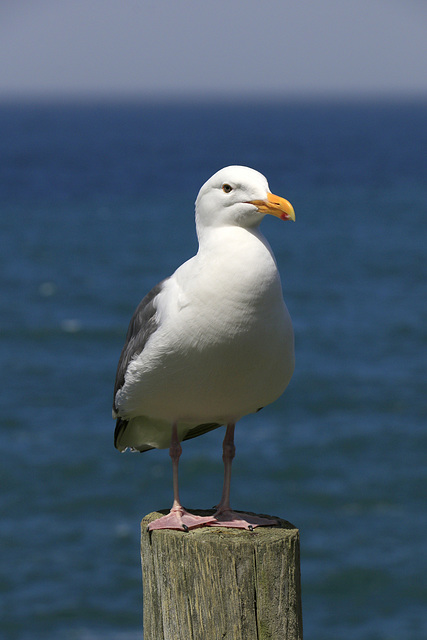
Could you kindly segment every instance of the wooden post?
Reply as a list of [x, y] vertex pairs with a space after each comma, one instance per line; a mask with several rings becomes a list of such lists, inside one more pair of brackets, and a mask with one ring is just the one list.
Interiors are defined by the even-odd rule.
[[[141, 548], [144, 606], [144, 640], [302, 640], [302, 622], [299, 543], [299, 532], [292, 524], [278, 518], [278, 526], [255, 528], [253, 532], [237, 529], [214, 527], [195, 528], [187, 533], [173, 530], [159, 530], [147, 533], [147, 524], [168, 511], [150, 513], [141, 522]], [[214, 511], [192, 511], [201, 515], [210, 515]]]

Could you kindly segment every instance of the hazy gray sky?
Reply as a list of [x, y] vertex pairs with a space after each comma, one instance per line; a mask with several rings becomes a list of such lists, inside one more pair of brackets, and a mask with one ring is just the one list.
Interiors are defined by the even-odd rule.
[[271, 95], [354, 93], [388, 93], [427, 94], [427, 4], [424, 0], [69, 0], [2, 0], [0, 4], [0, 95], [43, 94], [112, 94], [118, 96], [125, 94], [154, 95], [160, 93], [179, 95], [190, 93], [239, 95], [249, 93], [265, 98]]

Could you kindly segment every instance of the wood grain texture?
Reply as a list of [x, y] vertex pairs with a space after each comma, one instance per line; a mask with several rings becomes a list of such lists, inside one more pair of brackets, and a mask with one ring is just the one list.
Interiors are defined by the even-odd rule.
[[[167, 511], [148, 514], [141, 522], [141, 549], [144, 602], [144, 640], [302, 640], [302, 623], [299, 542], [299, 532], [291, 523], [277, 518], [278, 526], [257, 528], [252, 532], [245, 530], [204, 527], [185, 532], [166, 530], [147, 532], [147, 524]], [[214, 511], [192, 511], [200, 515], [210, 515]]]

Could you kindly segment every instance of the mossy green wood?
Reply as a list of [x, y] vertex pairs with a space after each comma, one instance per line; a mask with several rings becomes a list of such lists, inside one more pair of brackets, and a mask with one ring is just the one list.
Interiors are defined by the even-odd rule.
[[[147, 524], [166, 512], [155, 512], [146, 516], [141, 522], [141, 547], [144, 605], [144, 640], [302, 640], [302, 622], [299, 545], [299, 532], [292, 524], [278, 518], [278, 526], [255, 528], [253, 532], [246, 530], [204, 527], [185, 532], [166, 530], [147, 532]], [[210, 515], [214, 511], [192, 511], [201, 515]]]

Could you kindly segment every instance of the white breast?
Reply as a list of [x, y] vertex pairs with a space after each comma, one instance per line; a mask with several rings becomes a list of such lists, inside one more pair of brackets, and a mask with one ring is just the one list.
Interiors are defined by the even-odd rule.
[[221, 227], [214, 232], [196, 256], [180, 267], [170, 279], [158, 299], [158, 329], [150, 338], [142, 354], [130, 364], [120, 398], [121, 414], [130, 417], [141, 415], [168, 421], [180, 420], [190, 424], [213, 421], [222, 423], [238, 419], [277, 399], [285, 389], [292, 375], [294, 364], [293, 330], [289, 314], [283, 300], [280, 279], [271, 250], [261, 234], [237, 227]]

